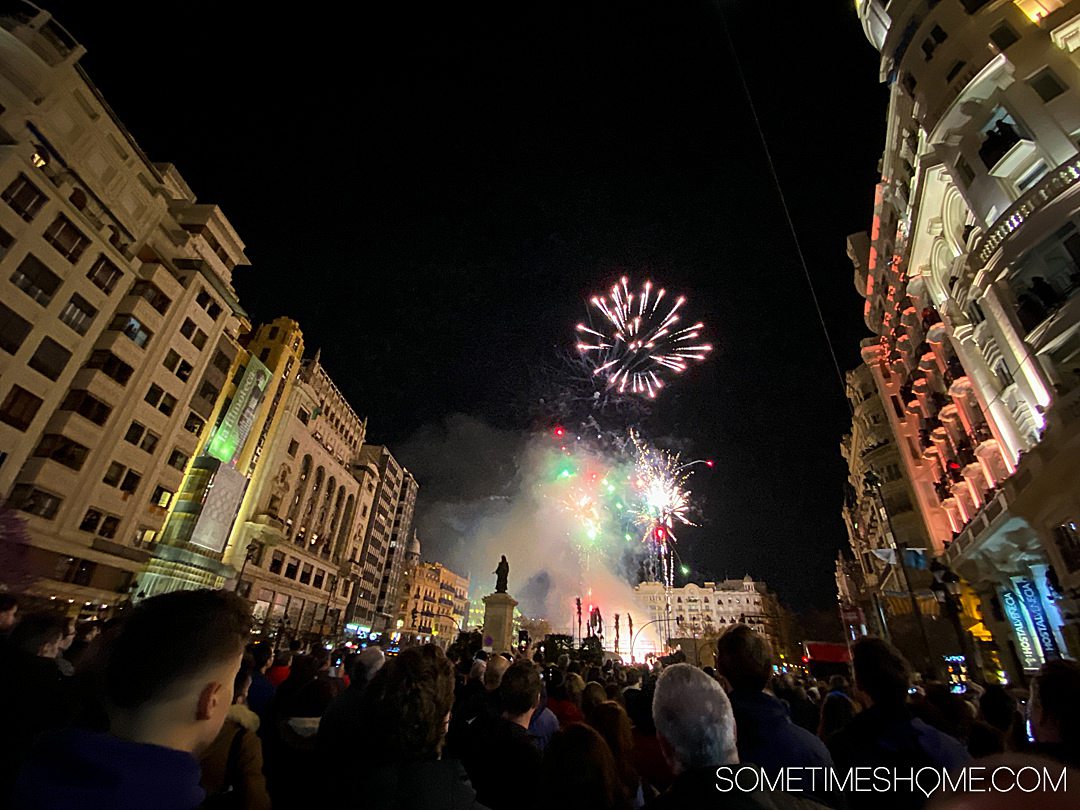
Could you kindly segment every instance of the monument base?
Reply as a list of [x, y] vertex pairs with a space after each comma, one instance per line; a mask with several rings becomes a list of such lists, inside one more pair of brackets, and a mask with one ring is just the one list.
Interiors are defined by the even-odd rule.
[[485, 606], [485, 612], [483, 628], [483, 643], [484, 649], [494, 653], [511, 652], [513, 645], [513, 614], [518, 602], [505, 592], [497, 592], [486, 596], [482, 600]]

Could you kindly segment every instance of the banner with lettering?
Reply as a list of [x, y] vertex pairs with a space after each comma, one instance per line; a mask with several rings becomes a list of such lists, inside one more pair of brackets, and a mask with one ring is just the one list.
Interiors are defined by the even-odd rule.
[[1021, 577], [1012, 577], [1014, 587], [1027, 614], [1031, 628], [1046, 660], [1054, 660], [1062, 657], [1051, 622], [1044, 608], [1040, 592], [1036, 584], [1033, 580]]
[[1011, 589], [1004, 587], [999, 587], [999, 597], [1005, 617], [1012, 629], [1017, 642], [1017, 650], [1022, 667], [1026, 670], [1038, 669], [1043, 662], [1041, 651], [1030, 632], [1026, 613], [1018, 595]]

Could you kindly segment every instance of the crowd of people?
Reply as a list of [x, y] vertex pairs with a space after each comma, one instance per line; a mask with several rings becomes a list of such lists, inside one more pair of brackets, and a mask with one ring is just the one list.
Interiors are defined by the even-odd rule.
[[[50, 613], [19, 615], [17, 602], [0, 594], [0, 700], [4, 701], [3, 799], [11, 808], [153, 808], [157, 810], [305, 808], [329, 801], [336, 807], [468, 810], [691, 808], [857, 808], [921, 807], [928, 799], [916, 790], [869, 793], [775, 789], [775, 782], [721, 793], [717, 769], [775, 774], [789, 768], [957, 768], [973, 761], [1025, 760], [1080, 768], [1080, 663], [1048, 661], [1023, 694], [994, 685], [956, 694], [943, 683], [914, 684], [907, 661], [881, 639], [865, 638], [853, 644], [852, 672], [823, 681], [777, 672], [767, 640], [741, 624], [719, 637], [714, 667], [586, 663], [564, 654], [548, 662], [541, 651], [450, 657], [433, 644], [406, 648], [389, 658], [376, 646], [340, 657], [325, 649], [251, 642], [250, 606], [232, 593], [206, 590], [177, 592], [144, 600], [101, 633]], [[1039, 810], [1070, 806], [1068, 794], [1039, 795]], [[1019, 807], [1032, 796], [1017, 794], [999, 806]], [[956, 807], [981, 807], [958, 795]]]

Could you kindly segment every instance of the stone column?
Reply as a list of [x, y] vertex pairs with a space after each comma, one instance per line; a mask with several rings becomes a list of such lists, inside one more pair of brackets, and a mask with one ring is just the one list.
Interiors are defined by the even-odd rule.
[[485, 614], [482, 634], [484, 648], [494, 653], [509, 652], [513, 646], [513, 610], [519, 603], [506, 593], [495, 592], [482, 598], [485, 608]]

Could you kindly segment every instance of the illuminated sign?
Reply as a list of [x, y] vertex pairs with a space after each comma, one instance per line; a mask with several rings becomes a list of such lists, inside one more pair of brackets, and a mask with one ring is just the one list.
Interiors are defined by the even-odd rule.
[[230, 533], [248, 483], [247, 478], [233, 467], [221, 463], [213, 476], [207, 490], [190, 542], [216, 552], [223, 551]]
[[216, 429], [213, 437], [210, 441], [205, 453], [227, 464], [235, 464], [247, 438], [251, 432], [259, 406], [264, 398], [266, 388], [272, 375], [268, 368], [255, 357], [251, 357], [231, 403]]
[[1012, 590], [1005, 588], [999, 588], [1000, 600], [1007, 620], [1012, 627], [1017, 643], [1017, 649], [1021, 664], [1024, 669], [1038, 669], [1042, 663], [1041, 656], [1029, 631], [1027, 618], [1022, 604], [1017, 596]]
[[1060, 659], [1062, 656], [1051, 624], [1043, 605], [1040, 593], [1035, 582], [1028, 579], [1013, 576], [1012, 580], [1028, 617], [1030, 625], [1039, 644], [1046, 660]]

